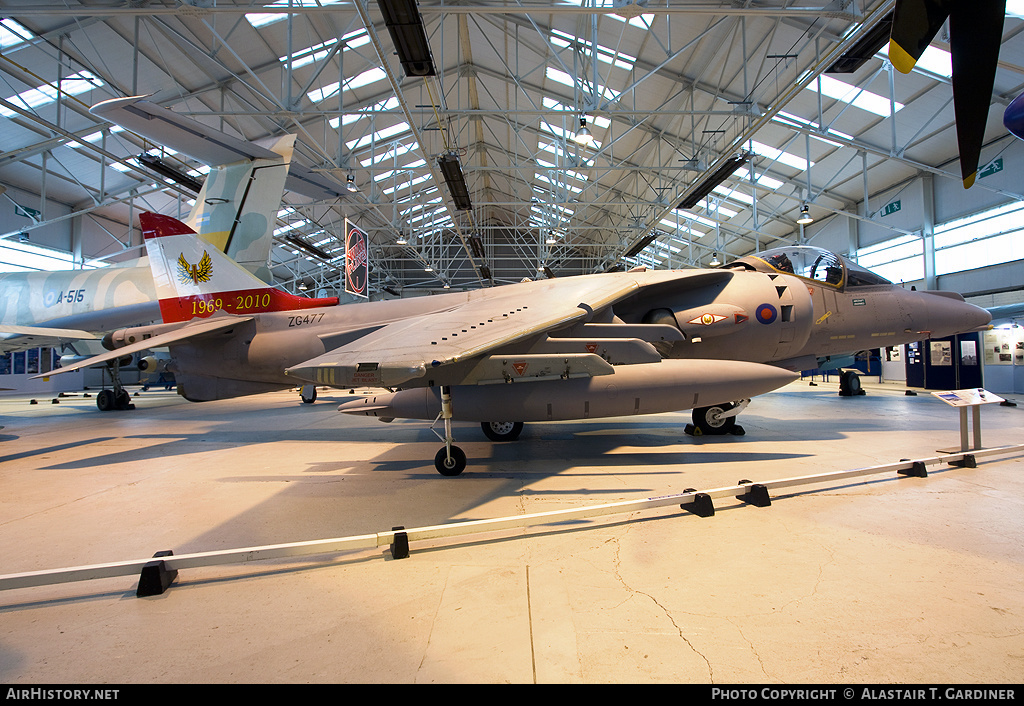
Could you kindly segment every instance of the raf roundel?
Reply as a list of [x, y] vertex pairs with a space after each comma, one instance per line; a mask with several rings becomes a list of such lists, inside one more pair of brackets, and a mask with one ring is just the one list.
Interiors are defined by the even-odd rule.
[[756, 310], [756, 319], [763, 324], [771, 324], [777, 319], [777, 310], [770, 304], [765, 303], [759, 306]]

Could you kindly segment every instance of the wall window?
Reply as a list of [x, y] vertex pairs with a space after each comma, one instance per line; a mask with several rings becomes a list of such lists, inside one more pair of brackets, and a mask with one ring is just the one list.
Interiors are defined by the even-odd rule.
[[901, 236], [857, 250], [856, 260], [858, 264], [893, 282], [909, 282], [924, 279], [923, 239], [918, 235], [912, 234]]
[[936, 226], [934, 236], [936, 274], [941, 275], [1024, 259], [1024, 203], [1015, 202]]

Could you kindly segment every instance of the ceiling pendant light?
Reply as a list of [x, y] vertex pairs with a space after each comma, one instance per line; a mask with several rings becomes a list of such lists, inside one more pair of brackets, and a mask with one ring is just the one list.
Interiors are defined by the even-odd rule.
[[809, 208], [807, 204], [803, 204], [799, 218], [797, 219], [797, 223], [801, 225], [807, 225], [813, 223], [814, 219], [810, 216], [809, 212]]
[[593, 136], [587, 127], [585, 116], [580, 116], [580, 126], [573, 138], [576, 143], [583, 145], [589, 145], [593, 144], [594, 140]]

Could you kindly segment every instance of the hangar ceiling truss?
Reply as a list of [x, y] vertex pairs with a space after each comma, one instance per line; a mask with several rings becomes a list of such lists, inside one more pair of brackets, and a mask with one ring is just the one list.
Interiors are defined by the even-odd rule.
[[[287, 193], [279, 215], [274, 271], [278, 281], [293, 289], [337, 290], [344, 265], [343, 228], [346, 217], [369, 233], [375, 292], [490, 286], [540, 276], [566, 276], [626, 266], [687, 267], [807, 238], [797, 219], [805, 205], [814, 218], [876, 219], [864, 206], [874, 194], [923, 174], [959, 180], [948, 65], [942, 33], [916, 71], [906, 76], [894, 71], [880, 47], [853, 72], [835, 73], [832, 66], [890, 14], [894, 0], [832, 2], [641, 0], [582, 0], [578, 2], [421, 2], [415, 7], [429, 46], [434, 75], [407, 75], [381, 13], [393, 0], [166, 1], [37, 3], [30, 0], [4, 0], [1, 6], [0, 110], [4, 123], [0, 184], [66, 207], [21, 230], [79, 217], [101, 223], [111, 236], [101, 256], [131, 250], [140, 240], [129, 227], [140, 209], [180, 215], [192, 191], [161, 179], [135, 158], [146, 151], [201, 179], [199, 164], [94, 117], [87, 108], [105, 99], [135, 95], [246, 140], [296, 133], [296, 162], [337, 187], [329, 199]], [[1005, 105], [1023, 88], [1019, 17], [1008, 13], [992, 106]], [[470, 203], [455, 200], [439, 159], [457, 160]], [[718, 186], [684, 210], [680, 201], [729, 161], [730, 171]], [[985, 155], [996, 155], [1005, 137], [993, 108]], [[575, 138], [584, 125], [595, 140], [587, 146]]]

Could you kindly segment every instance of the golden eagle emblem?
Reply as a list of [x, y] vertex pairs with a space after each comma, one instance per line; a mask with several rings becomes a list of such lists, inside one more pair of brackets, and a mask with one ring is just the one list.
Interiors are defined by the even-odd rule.
[[177, 262], [179, 280], [183, 283], [190, 283], [197, 284], [208, 281], [212, 278], [213, 263], [208, 253], [204, 250], [203, 256], [197, 265], [192, 265], [186, 260], [183, 253], [179, 255]]

